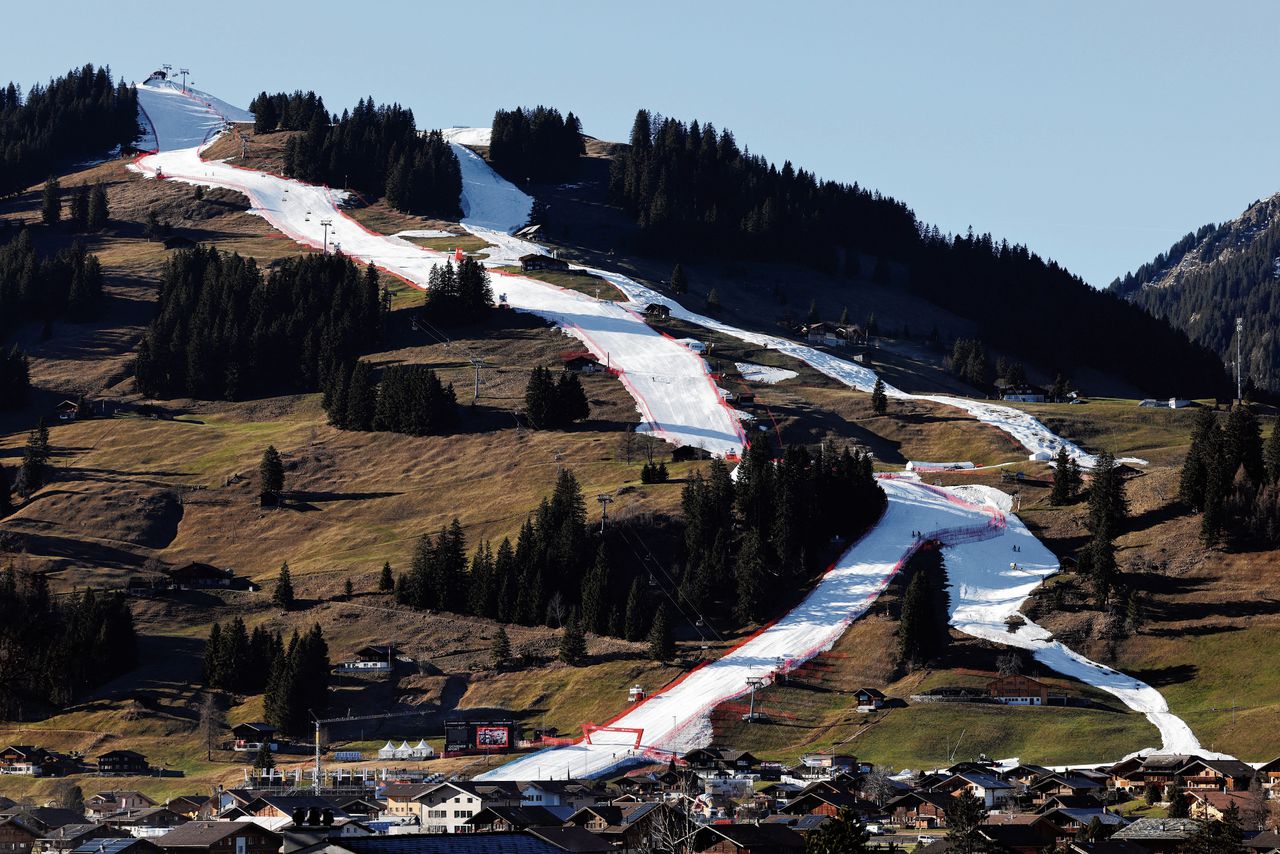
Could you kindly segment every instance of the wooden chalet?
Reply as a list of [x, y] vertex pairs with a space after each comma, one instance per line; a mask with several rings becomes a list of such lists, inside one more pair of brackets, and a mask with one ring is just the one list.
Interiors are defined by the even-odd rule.
[[529, 253], [518, 258], [522, 272], [527, 272], [543, 270], [558, 271], [568, 271], [569, 265], [567, 261], [547, 255], [536, 253]]

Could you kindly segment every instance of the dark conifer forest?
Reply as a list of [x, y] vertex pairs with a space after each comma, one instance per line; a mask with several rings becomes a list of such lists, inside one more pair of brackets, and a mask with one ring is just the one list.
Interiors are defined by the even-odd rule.
[[313, 715], [326, 708], [331, 666], [328, 657], [328, 647], [318, 623], [305, 633], [294, 632], [286, 645], [282, 632], [271, 633], [259, 625], [249, 634], [242, 618], [236, 617], [226, 624], [214, 623], [204, 649], [203, 674], [205, 686], [239, 695], [264, 694], [263, 710], [265, 719], [286, 734], [301, 735], [309, 731]]
[[115, 147], [131, 145], [139, 135], [136, 91], [122, 82], [114, 84], [108, 68], [87, 64], [45, 84], [33, 86], [24, 96], [17, 84], [12, 82], [0, 90], [0, 198], [12, 195], [44, 179], [61, 167], [107, 152]]
[[8, 331], [21, 322], [32, 320], [49, 321], [65, 316], [77, 320], [89, 319], [98, 311], [102, 297], [102, 271], [98, 257], [88, 253], [78, 244], [52, 255], [41, 256], [34, 247], [27, 229], [20, 229], [8, 243], [0, 244], [0, 333]]
[[613, 161], [610, 194], [640, 225], [639, 250], [679, 256], [737, 257], [806, 263], [837, 276], [856, 274], [861, 253], [877, 257], [871, 277], [881, 283], [902, 287], [977, 324], [980, 338], [1054, 369], [1085, 365], [1115, 374], [1154, 394], [1213, 394], [1225, 387], [1225, 374], [1214, 354], [1171, 327], [1109, 293], [1098, 291], [1054, 262], [986, 234], [945, 235], [921, 222], [905, 203], [858, 186], [823, 180], [787, 162], [780, 168], [740, 147], [731, 132], [706, 125], [659, 118], [641, 109], [633, 126], [629, 147]]
[[129, 607], [122, 595], [88, 592], [55, 599], [50, 593], [45, 576], [40, 573], [17, 573], [11, 567], [0, 576], [0, 716], [13, 720], [21, 709], [43, 705], [65, 707], [86, 690], [134, 668], [137, 655], [136, 635]]
[[384, 197], [393, 208], [409, 213], [458, 219], [460, 215], [461, 174], [456, 155], [437, 130], [422, 135], [417, 130], [412, 111], [399, 105], [375, 105], [371, 97], [360, 101], [354, 109], [332, 118], [325, 112], [323, 101], [310, 92], [290, 95], [261, 93], [250, 106], [266, 111], [255, 115], [255, 127], [260, 133], [270, 129], [301, 130], [285, 143], [284, 174], [309, 182], [357, 190], [367, 195]]
[[553, 492], [524, 523], [515, 542], [479, 543], [468, 562], [466, 537], [458, 523], [419, 540], [410, 569], [395, 586], [399, 601], [420, 608], [468, 613], [508, 622], [560, 626], [577, 617], [585, 631], [637, 640], [647, 637], [658, 609], [671, 606], [687, 618], [714, 617], [720, 627], [741, 627], [770, 617], [780, 605], [776, 590], [797, 589], [835, 557], [834, 537], [846, 543], [880, 517], [886, 499], [872, 477], [870, 457], [823, 447], [812, 453], [801, 446], [789, 446], [782, 460], [773, 463], [767, 442], [758, 442], [747, 455], [735, 484], [724, 461], [716, 460], [686, 484], [683, 493], [683, 541], [676, 564], [655, 571], [651, 565], [626, 559], [635, 547], [633, 536], [622, 530], [602, 536], [588, 523], [586, 503], [576, 478], [567, 470], [560, 472]]
[[531, 109], [520, 107], [510, 110], [497, 110], [494, 116], [489, 154], [491, 164], [510, 179], [542, 182], [562, 180], [572, 176], [579, 156], [586, 153], [580, 123], [572, 111], [562, 117], [558, 109], [540, 106]]
[[383, 321], [378, 272], [371, 266], [362, 269], [343, 255], [307, 255], [284, 260], [265, 278], [254, 261], [206, 247], [177, 251], [164, 268], [156, 314], [140, 344], [135, 370], [140, 390], [153, 397], [187, 396], [209, 399], [241, 399], [249, 396], [321, 389], [330, 371], [349, 364], [380, 339]]

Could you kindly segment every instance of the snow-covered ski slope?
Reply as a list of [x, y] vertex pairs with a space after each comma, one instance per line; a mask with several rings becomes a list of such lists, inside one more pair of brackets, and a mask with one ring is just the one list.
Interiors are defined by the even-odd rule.
[[[640, 729], [642, 744], [651, 749], [684, 749], [709, 739], [707, 716], [712, 706], [747, 692], [747, 678], [797, 664], [829, 647], [878, 594], [917, 543], [910, 532], [922, 530], [946, 543], [955, 625], [969, 633], [1026, 648], [1046, 664], [1109, 691], [1150, 718], [1160, 731], [1164, 749], [1185, 752], [1199, 749], [1194, 737], [1151, 687], [1083, 659], [1055, 643], [1041, 627], [1030, 625], [1007, 637], [1003, 621], [1057, 562], [1000, 504], [1003, 493], [962, 488], [944, 491], [907, 478], [884, 480], [889, 502], [884, 518], [838, 562], [798, 608], [721, 659], [698, 670], [615, 721], [613, 726]], [[653, 431], [667, 440], [728, 453], [740, 447], [740, 429], [707, 376], [704, 362], [688, 349], [652, 331], [634, 311], [518, 276], [501, 276], [494, 284], [513, 306], [551, 318], [618, 369]], [[369, 261], [420, 285], [442, 257], [405, 241], [369, 232], [339, 211], [340, 193], [259, 172], [202, 160], [196, 147], [217, 130], [215, 101], [194, 99], [170, 86], [145, 86], [138, 91], [160, 151], [137, 162], [139, 172], [245, 192], [257, 212], [290, 237], [310, 246], [322, 245], [321, 219], [331, 219], [330, 240], [351, 256]], [[511, 223], [528, 197], [499, 179], [479, 158], [463, 157], [465, 226], [495, 242], [499, 262], [537, 248], [510, 237]], [[629, 759], [631, 733], [596, 732], [592, 742], [545, 751], [490, 772], [495, 779], [599, 774]], [[619, 275], [596, 270], [641, 303], [659, 301], [708, 326], [788, 352], [856, 388], [870, 389], [875, 375], [865, 368], [781, 339], [748, 333], [699, 316]], [[1060, 440], [1032, 419], [1024, 434], [1055, 450]], [[170, 141], [197, 142], [185, 148], [171, 149]], [[1020, 566], [1002, 570], [1014, 554]], [[177, 98], [200, 105], [194, 111]], [[996, 424], [1009, 430], [1010, 418]]]
[[[1128, 707], [1145, 715], [1157, 729], [1165, 752], [1197, 752], [1200, 744], [1183, 721], [1170, 713], [1161, 693], [1141, 681], [1089, 661], [1052, 640], [1050, 633], [1030, 622], [1012, 635], [1004, 624], [1041, 580], [1058, 569], [1057, 559], [1016, 518], [1000, 507], [1009, 499], [1001, 493], [969, 487], [953, 490], [936, 488], [909, 477], [881, 479], [888, 501], [886, 512], [878, 524], [847, 551], [799, 606], [745, 643], [655, 695], [609, 724], [618, 731], [595, 731], [590, 740], [533, 753], [486, 773], [482, 779], [515, 780], [596, 776], [639, 758], [681, 752], [710, 743], [709, 713], [715, 706], [749, 692], [748, 678], [771, 679], [831, 647], [850, 624], [866, 610], [914, 550], [923, 542], [936, 539], [945, 545], [952, 624], [964, 633], [1025, 649], [1047, 667], [1113, 694]], [[635, 729], [642, 730], [640, 751], [632, 749]]]
[[[744, 438], [740, 422], [720, 396], [701, 357], [649, 327], [633, 309], [521, 276], [496, 275], [493, 288], [515, 309], [535, 313], [557, 323], [615, 371], [635, 400], [644, 422], [639, 428], [678, 446], [693, 445], [723, 456], [739, 454]], [[199, 148], [222, 127], [221, 106], [207, 96], [188, 95], [168, 83], [139, 86], [139, 101], [152, 126], [159, 151], [138, 161], [135, 167], [145, 174], [241, 191], [250, 198], [254, 211], [301, 244], [322, 247], [325, 231], [320, 221], [329, 219], [328, 241], [348, 256], [372, 263], [419, 286], [425, 286], [430, 270], [450, 257], [444, 253], [426, 250], [407, 241], [370, 232], [338, 208], [343, 193], [216, 161], [202, 161]], [[479, 177], [488, 186], [468, 189], [486, 201], [485, 210], [469, 221], [481, 229], [488, 215], [509, 219], [526, 196], [506, 183]], [[240, 111], [233, 117], [241, 121], [247, 114]], [[477, 172], [468, 170], [469, 183]]]

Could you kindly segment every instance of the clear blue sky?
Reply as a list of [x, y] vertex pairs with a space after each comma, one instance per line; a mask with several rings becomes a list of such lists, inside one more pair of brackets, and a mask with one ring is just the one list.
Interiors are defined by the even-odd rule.
[[421, 126], [489, 124], [494, 108], [543, 103], [578, 112], [588, 134], [624, 140], [637, 107], [729, 128], [753, 151], [897, 196], [944, 230], [990, 231], [1056, 259], [1097, 286], [1149, 259], [1186, 232], [1206, 222], [1234, 217], [1251, 201], [1280, 190], [1280, 111], [1276, 107], [1276, 40], [1280, 33], [1280, 2], [912, 3], [609, 2], [275, 2], [113, 3], [50, 1], [8, 6], [0, 77], [28, 85], [87, 61], [109, 64], [117, 74], [138, 80], [163, 62], [191, 67], [196, 85], [243, 105], [258, 91], [314, 88], [335, 111], [366, 95], [411, 106]]

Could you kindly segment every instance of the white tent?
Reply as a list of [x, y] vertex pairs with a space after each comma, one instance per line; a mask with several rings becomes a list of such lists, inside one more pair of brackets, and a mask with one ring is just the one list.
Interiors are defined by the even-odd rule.
[[395, 758], [412, 758], [412, 750], [405, 740], [398, 749], [395, 750]]
[[427, 758], [435, 755], [432, 747], [424, 741], [426, 740], [421, 738], [419, 744], [413, 748], [413, 752], [416, 757], [421, 758]]
[[395, 758], [396, 750], [391, 741], [388, 741], [384, 747], [379, 750], [378, 755], [380, 759], [388, 759]]

